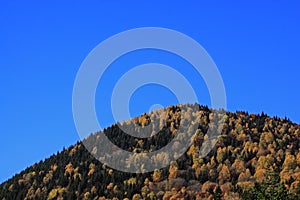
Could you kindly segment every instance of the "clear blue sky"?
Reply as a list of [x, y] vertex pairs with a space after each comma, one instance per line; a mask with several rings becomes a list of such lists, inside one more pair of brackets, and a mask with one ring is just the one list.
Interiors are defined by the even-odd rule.
[[[300, 94], [299, 90], [300, 68], [300, 1], [267, 0], [263, 1], [211, 1], [204, 3], [200, 1], [133, 1], [108, 1], [87, 1], [80, 3], [73, 1], [50, 1], [46, 2], [32, 1], [1, 1], [0, 6], [0, 89], [1, 93], [0, 104], [1, 143], [0, 148], [0, 183], [30, 165], [74, 143], [79, 139], [74, 126], [72, 114], [72, 91], [74, 79], [82, 61], [95, 46], [108, 37], [125, 30], [138, 27], [153, 26], [165, 27], [185, 33], [199, 42], [209, 53], [217, 65], [223, 77], [227, 93], [228, 107], [229, 111], [246, 110], [253, 114], [263, 111], [270, 115], [285, 116], [296, 122], [300, 123]], [[184, 62], [173, 56], [155, 51], [137, 53], [120, 59], [107, 77], [104, 85], [99, 86], [96, 98], [107, 98], [109, 91], [123, 70], [115, 70], [119, 66], [127, 66], [145, 63], [151, 61], [161, 62], [176, 67], [196, 85], [200, 101], [209, 105], [210, 101], [203, 81], [194, 77], [193, 73]], [[137, 91], [132, 98], [130, 109], [134, 115], [148, 111], [150, 105], [156, 102], [165, 105], [177, 103], [175, 97], [164, 88], [156, 86], [146, 86]], [[112, 123], [108, 107], [98, 105], [100, 122], [107, 126]], [[147, 101], [141, 95], [147, 94]], [[101, 115], [100, 110], [104, 111]]]

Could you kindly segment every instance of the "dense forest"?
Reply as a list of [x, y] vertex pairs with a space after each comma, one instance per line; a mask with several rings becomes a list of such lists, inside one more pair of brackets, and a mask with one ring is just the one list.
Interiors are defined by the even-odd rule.
[[[186, 109], [186, 105], [177, 105], [142, 115], [131, 120], [116, 124], [97, 133], [92, 134], [87, 138], [45, 160], [35, 164], [0, 185], [0, 199], [4, 200], [21, 199], [89, 199], [93, 200], [108, 199], [131, 199], [135, 200], [142, 199], [152, 200], [159, 199], [249, 199], [253, 200], [282, 199], [300, 199], [300, 125], [293, 123], [287, 118], [270, 117], [263, 113], [259, 114], [249, 114], [245, 112], [238, 112], [234, 113], [221, 111], [216, 112], [206, 106], [193, 105], [196, 109]], [[180, 132], [179, 127], [191, 124], [197, 126], [195, 130], [191, 129], [193, 137], [189, 138], [184, 135], [173, 144], [178, 147], [185, 140], [190, 140], [190, 147], [180, 157], [163, 168], [148, 172], [146, 166], [135, 166], [135, 162], [138, 158], [140, 152], [154, 152], [171, 142]], [[95, 158], [110, 156], [103, 153], [97, 143], [103, 134], [113, 143], [123, 149], [131, 152], [135, 152], [134, 156], [127, 159], [119, 159], [122, 165], [138, 168], [142, 173], [127, 173], [112, 169]], [[135, 132], [143, 131], [150, 136], [142, 139], [126, 134], [124, 130]], [[159, 155], [149, 158], [149, 163], [156, 163], [163, 162], [167, 155]], [[201, 156], [205, 150], [204, 145], [213, 146], [207, 155]], [[211, 135], [207, 130], [216, 130], [221, 128], [220, 135]], [[155, 126], [150, 124], [159, 124], [159, 127]], [[218, 126], [221, 122], [222, 126]]]

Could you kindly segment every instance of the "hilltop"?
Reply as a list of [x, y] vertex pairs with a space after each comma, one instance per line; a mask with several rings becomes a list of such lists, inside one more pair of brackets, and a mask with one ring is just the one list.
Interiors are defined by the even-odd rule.
[[[205, 106], [194, 105], [198, 110], [184, 109], [186, 105], [178, 105], [144, 114], [131, 120], [114, 125], [97, 133], [92, 134], [83, 141], [69, 147], [45, 160], [31, 166], [0, 185], [0, 199], [4, 200], [19, 199], [139, 199], [269, 199], [300, 199], [300, 155], [299, 151], [300, 131], [300, 125], [292, 122], [286, 118], [270, 117], [265, 114], [249, 114], [245, 112], [234, 112], [215, 111]], [[86, 147], [97, 157], [109, 156], [96, 146], [103, 133], [117, 146], [129, 152], [141, 153], [154, 152], [162, 148], [179, 135], [179, 126], [186, 126], [191, 124], [196, 126], [190, 139], [190, 147], [177, 159], [162, 169], [158, 169], [153, 172], [147, 172], [148, 166], [136, 166], [138, 156], [120, 160], [120, 165], [125, 165], [129, 168], [138, 170], [146, 173], [126, 173], [111, 168], [97, 160], [86, 148]], [[124, 133], [124, 127], [136, 132], [143, 131], [151, 137], [141, 139]], [[163, 154], [150, 158], [149, 163], [161, 163], [167, 156]], [[182, 138], [173, 144], [179, 146], [187, 139], [182, 134]], [[202, 157], [205, 145], [213, 148]], [[207, 131], [212, 128], [212, 133], [220, 131], [221, 135], [212, 135]], [[152, 126], [150, 124], [159, 124], [159, 128]]]

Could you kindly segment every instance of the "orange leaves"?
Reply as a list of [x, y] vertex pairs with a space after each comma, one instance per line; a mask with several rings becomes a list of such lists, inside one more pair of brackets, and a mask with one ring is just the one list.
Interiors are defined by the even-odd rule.
[[152, 176], [153, 182], [159, 182], [162, 178], [162, 174], [161, 170], [155, 170]]
[[[295, 173], [295, 170], [297, 166], [297, 161], [293, 155], [289, 154], [287, 154], [284, 161], [282, 168], [283, 168], [280, 174], [281, 179], [283, 183], [291, 183], [293, 177], [295, 180], [300, 179], [300, 173]], [[299, 170], [299, 165], [298, 168]]]
[[90, 175], [94, 174], [95, 170], [95, 165], [96, 164], [92, 163], [89, 165], [89, 169], [88, 176], [92, 176]]
[[292, 170], [296, 168], [297, 164], [297, 162], [294, 155], [288, 154], [287, 154], [283, 164], [283, 169], [286, 170]]
[[257, 169], [254, 175], [255, 178], [257, 182], [261, 183], [263, 181], [267, 171], [265, 169], [259, 168], [261, 169]]
[[177, 178], [178, 172], [178, 166], [176, 162], [172, 162], [169, 169], [169, 176], [170, 180], [172, 178]]
[[192, 156], [193, 158], [197, 157], [197, 156], [199, 153], [199, 147], [198, 147], [193, 144], [194, 145], [191, 145], [187, 153], [188, 156]]
[[239, 159], [236, 159], [232, 165], [232, 171], [234, 171], [234, 173], [238, 174], [242, 174], [240, 173], [245, 172], [246, 168], [245, 169], [244, 161]]
[[69, 174], [70, 176], [74, 171], [74, 169], [72, 163], [70, 163], [66, 165], [65, 168], [65, 175]]
[[229, 169], [228, 166], [224, 165], [222, 165], [220, 172], [219, 170], [219, 174], [218, 181], [219, 179], [219, 184], [222, 184], [226, 182], [230, 181], [231, 177], [231, 174]]
[[226, 158], [226, 154], [227, 150], [226, 147], [222, 148], [219, 147], [217, 151], [217, 154], [216, 159], [218, 163], [223, 163], [223, 162]]

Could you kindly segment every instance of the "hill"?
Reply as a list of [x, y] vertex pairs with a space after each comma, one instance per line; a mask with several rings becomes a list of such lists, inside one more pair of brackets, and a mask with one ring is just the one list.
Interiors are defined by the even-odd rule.
[[[205, 106], [194, 105], [198, 110], [184, 109], [186, 105], [179, 105], [169, 107], [140, 116], [129, 121], [114, 125], [90, 136], [83, 141], [69, 147], [45, 160], [35, 164], [0, 185], [0, 199], [4, 200], [19, 199], [139, 199], [277, 199], [300, 199], [300, 155], [299, 151], [300, 125], [291, 122], [290, 120], [276, 117], [270, 117], [264, 114], [257, 115], [244, 112], [217, 112]], [[171, 142], [174, 138], [178, 139], [174, 145], [180, 147], [187, 137], [178, 138], [180, 125], [184, 127], [186, 123], [195, 125], [196, 128], [190, 141], [190, 148], [164, 168], [149, 172], [149, 166], [136, 166], [139, 153], [155, 152]], [[135, 152], [135, 156], [127, 159], [119, 159], [121, 165], [126, 165], [128, 169], [145, 173], [133, 173], [123, 172], [110, 168], [93, 157], [101, 158], [108, 157], [97, 144], [104, 133], [115, 145], [129, 152]], [[130, 131], [144, 131], [153, 137], [138, 138], [125, 133], [124, 128], [131, 127]], [[150, 164], [162, 162], [168, 160], [163, 153], [149, 159]], [[209, 131], [212, 127], [212, 134], [220, 127], [214, 125], [222, 122], [220, 135], [210, 135]], [[207, 155], [203, 153], [206, 146], [212, 148]], [[157, 127], [151, 126], [151, 122], [159, 124], [159, 130], [156, 135]], [[186, 121], [181, 121], [183, 114]]]

